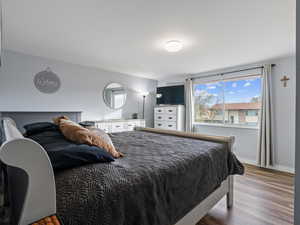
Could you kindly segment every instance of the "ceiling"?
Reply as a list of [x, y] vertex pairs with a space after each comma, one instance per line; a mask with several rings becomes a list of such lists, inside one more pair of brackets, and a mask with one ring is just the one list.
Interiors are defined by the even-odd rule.
[[[171, 76], [195, 73], [250, 63], [295, 54], [295, 46], [296, 0], [130, 0], [32, 0], [3, 0], [4, 25], [4, 48], [32, 55], [46, 57], [82, 65], [92, 66], [142, 77], [157, 79], [165, 79]], [[182, 51], [175, 53], [169, 53], [164, 50], [164, 42], [174, 39], [182, 40], [184, 47]]]

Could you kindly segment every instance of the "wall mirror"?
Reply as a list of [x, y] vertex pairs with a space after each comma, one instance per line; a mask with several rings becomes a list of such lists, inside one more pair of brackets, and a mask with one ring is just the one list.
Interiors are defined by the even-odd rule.
[[110, 83], [104, 88], [103, 92], [103, 96], [105, 104], [112, 109], [119, 109], [123, 107], [125, 105], [127, 96], [127, 91], [122, 84], [116, 83]]

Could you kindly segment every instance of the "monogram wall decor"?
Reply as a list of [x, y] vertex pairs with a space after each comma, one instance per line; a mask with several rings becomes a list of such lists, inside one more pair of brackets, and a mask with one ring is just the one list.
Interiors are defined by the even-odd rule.
[[48, 94], [54, 93], [58, 91], [61, 85], [61, 82], [57, 74], [51, 71], [52, 70], [48, 67], [47, 69], [36, 74], [34, 78], [34, 84], [35, 86], [40, 92]]

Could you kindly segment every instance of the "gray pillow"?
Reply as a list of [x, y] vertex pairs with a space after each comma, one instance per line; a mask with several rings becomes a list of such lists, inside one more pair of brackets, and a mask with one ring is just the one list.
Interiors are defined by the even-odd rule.
[[113, 146], [114, 147], [113, 143], [111, 139], [107, 133], [103, 130], [98, 128], [86, 128], [95, 134], [99, 136], [107, 143]]

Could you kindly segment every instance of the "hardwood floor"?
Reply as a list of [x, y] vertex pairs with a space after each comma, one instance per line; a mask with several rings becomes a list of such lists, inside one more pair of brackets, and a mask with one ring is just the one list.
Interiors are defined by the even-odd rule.
[[294, 187], [293, 188], [294, 179], [293, 175], [275, 171], [262, 169], [252, 166], [246, 164], [246, 172], [244, 176], [235, 176], [234, 201], [233, 209], [227, 210], [226, 205], [226, 198], [222, 199], [203, 219], [199, 221], [197, 225], [293, 225], [293, 209]]

